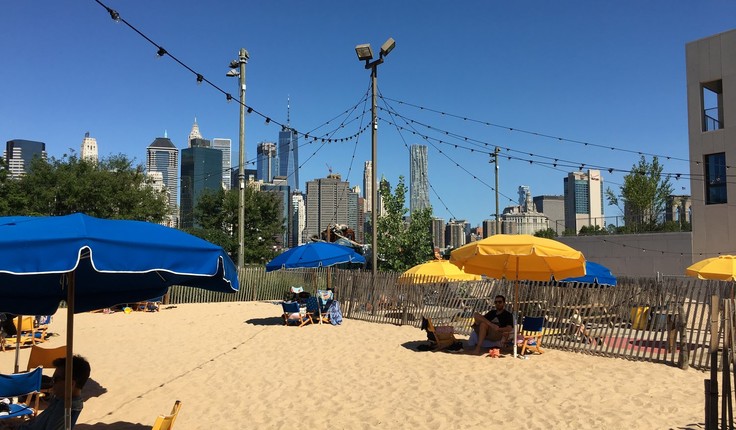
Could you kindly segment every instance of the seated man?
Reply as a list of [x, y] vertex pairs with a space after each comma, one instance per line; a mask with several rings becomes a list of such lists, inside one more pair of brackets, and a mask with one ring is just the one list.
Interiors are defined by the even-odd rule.
[[[17, 430], [62, 430], [65, 428], [64, 415], [64, 395], [65, 371], [66, 357], [54, 359], [53, 363], [55, 370], [53, 377], [53, 397], [46, 409], [37, 416], [18, 427]], [[81, 390], [89, 378], [90, 372], [90, 364], [86, 359], [78, 355], [74, 355], [72, 365], [72, 404], [71, 406], [72, 426], [74, 425], [83, 407], [83, 401], [81, 395]]]
[[497, 295], [494, 300], [494, 304], [495, 308], [484, 315], [476, 312], [473, 315], [475, 322], [473, 326], [474, 330], [477, 330], [478, 338], [478, 342], [475, 347], [474, 353], [478, 354], [485, 339], [496, 341], [501, 340], [504, 336], [508, 336], [513, 330], [513, 316], [505, 308], [505, 297], [502, 295]]

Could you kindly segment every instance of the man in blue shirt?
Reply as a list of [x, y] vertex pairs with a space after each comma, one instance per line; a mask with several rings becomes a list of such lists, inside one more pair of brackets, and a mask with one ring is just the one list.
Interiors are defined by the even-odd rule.
[[494, 300], [494, 308], [483, 316], [479, 313], [474, 313], [473, 317], [475, 321], [473, 329], [477, 329], [478, 337], [478, 341], [475, 347], [474, 351], [475, 355], [480, 353], [482, 343], [486, 339], [493, 341], [500, 341], [504, 336], [508, 336], [513, 330], [513, 316], [505, 308], [505, 297], [502, 295], [497, 295]]

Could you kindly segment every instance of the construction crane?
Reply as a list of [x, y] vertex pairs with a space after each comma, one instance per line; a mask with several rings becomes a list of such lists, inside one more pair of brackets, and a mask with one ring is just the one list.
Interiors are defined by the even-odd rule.
[[324, 164], [327, 166], [329, 174], [331, 175], [333, 171], [332, 166], [327, 163]]

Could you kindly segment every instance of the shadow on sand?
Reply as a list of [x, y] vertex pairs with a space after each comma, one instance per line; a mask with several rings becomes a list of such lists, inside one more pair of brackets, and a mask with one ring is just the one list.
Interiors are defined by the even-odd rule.
[[120, 421], [113, 423], [105, 423], [85, 424], [79, 423], [74, 426], [75, 430], [90, 430], [94, 429], [107, 430], [151, 430], [153, 425], [145, 425], [137, 423], [133, 423]]
[[279, 316], [273, 316], [275, 317], [257, 318], [253, 318], [245, 321], [245, 323], [257, 326], [267, 326], [284, 325], [284, 320]]
[[100, 396], [108, 391], [106, 388], [101, 386], [98, 382], [91, 378], [90, 377], [84, 386], [82, 397], [83, 397], [84, 402], [91, 398]]

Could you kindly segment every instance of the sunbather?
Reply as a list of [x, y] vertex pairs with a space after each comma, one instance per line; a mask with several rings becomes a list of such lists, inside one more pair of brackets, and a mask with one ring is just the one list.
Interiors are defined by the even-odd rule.
[[485, 338], [497, 342], [512, 333], [513, 329], [513, 316], [505, 308], [505, 297], [502, 295], [497, 295], [494, 300], [494, 309], [483, 315], [477, 312], [473, 314], [474, 321], [473, 329], [477, 331], [478, 337], [478, 342], [475, 347], [474, 351], [476, 354], [480, 353], [481, 347]]
[[578, 309], [574, 309], [572, 314], [569, 320], [570, 324], [569, 330], [572, 335], [578, 340], [581, 336], [584, 342], [596, 345], [596, 341], [591, 337], [587, 331], [581, 315]]

